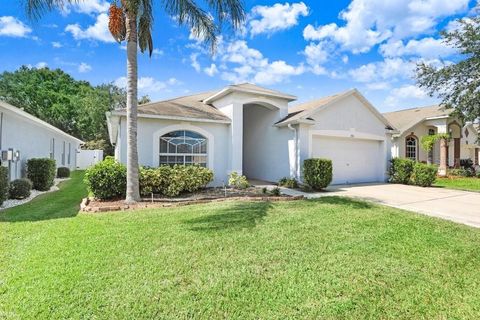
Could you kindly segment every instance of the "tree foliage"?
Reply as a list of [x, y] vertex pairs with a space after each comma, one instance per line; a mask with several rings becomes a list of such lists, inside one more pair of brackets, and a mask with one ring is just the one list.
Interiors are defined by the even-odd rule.
[[420, 87], [426, 89], [431, 96], [436, 96], [442, 99], [441, 105], [447, 108], [454, 108], [455, 114], [456, 115], [468, 121], [474, 121], [480, 117], [480, 17], [476, 16], [474, 17], [461, 19], [457, 21], [457, 27], [452, 30], [442, 32], [441, 34], [445, 43], [449, 46], [455, 48], [458, 52], [459, 59], [456, 63], [450, 64], [444, 63], [440, 68], [424, 62], [417, 64], [417, 81]]
[[[125, 90], [110, 84], [103, 84], [95, 87], [85, 81], [78, 81], [60, 69], [53, 70], [46, 68], [39, 69], [23, 66], [14, 72], [3, 72], [0, 76], [0, 99], [22, 109], [27, 112], [84, 141], [94, 141], [101, 140], [105, 142], [109, 141], [105, 116], [105, 112], [117, 108], [125, 108]], [[112, 151], [108, 143], [104, 143], [104, 151], [108, 154]]]

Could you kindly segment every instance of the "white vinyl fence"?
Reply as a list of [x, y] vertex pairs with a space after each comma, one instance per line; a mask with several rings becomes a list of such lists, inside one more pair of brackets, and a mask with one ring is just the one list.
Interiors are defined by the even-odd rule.
[[78, 150], [77, 153], [77, 157], [76, 161], [78, 170], [83, 170], [103, 160], [103, 150]]

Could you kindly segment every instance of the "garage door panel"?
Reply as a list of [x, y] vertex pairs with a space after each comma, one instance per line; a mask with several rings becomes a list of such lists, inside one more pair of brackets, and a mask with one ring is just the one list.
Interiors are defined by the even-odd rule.
[[341, 184], [370, 182], [376, 182], [381, 180], [381, 173], [383, 161], [381, 150], [381, 141], [329, 137], [313, 136], [312, 141], [312, 157], [319, 158], [326, 158], [332, 160], [333, 168], [333, 179], [332, 184]]

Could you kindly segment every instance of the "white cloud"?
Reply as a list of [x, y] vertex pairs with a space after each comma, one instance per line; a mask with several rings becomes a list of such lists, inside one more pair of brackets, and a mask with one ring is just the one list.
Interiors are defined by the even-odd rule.
[[76, 40], [84, 40], [82, 39], [91, 40], [95, 40], [110, 43], [116, 42], [113, 38], [108, 29], [108, 16], [105, 12], [97, 16], [95, 24], [90, 26], [83, 30], [79, 24], [71, 24], [66, 26], [65, 31], [70, 32]]
[[102, 13], [107, 12], [110, 5], [107, 1], [101, 0], [82, 0], [64, 7], [61, 12], [65, 15], [69, 14], [72, 10], [78, 13], [91, 14]]
[[308, 7], [302, 2], [292, 4], [288, 3], [283, 4], [277, 3], [272, 6], [256, 6], [251, 9], [251, 18], [248, 23], [249, 29], [252, 36], [259, 34], [266, 33], [270, 34], [278, 31], [287, 29], [298, 24], [298, 20], [300, 16], [307, 16], [309, 12]]
[[446, 45], [442, 39], [437, 39], [430, 37], [429, 37], [418, 40], [410, 40], [405, 44], [402, 40], [394, 41], [390, 41], [380, 46], [380, 51], [384, 56], [388, 57], [411, 56], [417, 56], [429, 59], [432, 58], [439, 58], [451, 56], [456, 53], [455, 49]]
[[92, 67], [88, 64], [83, 62], [79, 64], [78, 68], [78, 72], [82, 73], [86, 73], [91, 71], [92, 69]]
[[[171, 78], [166, 81], [159, 81], [152, 77], [140, 77], [138, 80], [138, 91], [143, 94], [149, 94], [158, 92], [166, 90], [170, 86], [181, 84], [182, 83], [175, 78]], [[126, 77], [120, 77], [114, 81], [114, 84], [120, 87], [125, 88], [127, 84], [127, 80]]]
[[42, 61], [43, 62], [38, 62], [35, 66], [35, 68], [40, 69], [46, 68], [48, 65], [47, 63]]
[[198, 53], [192, 53], [190, 56], [191, 66], [198, 72], [200, 72], [201, 68], [201, 67], [197, 59], [198, 57]]
[[428, 98], [428, 94], [420, 88], [414, 85], [405, 85], [398, 88], [393, 89], [390, 93], [385, 100], [385, 104], [390, 107], [397, 107], [401, 104], [407, 102], [411, 103], [416, 100], [417, 103]]
[[53, 48], [60, 48], [64, 46], [59, 42], [53, 42], [51, 43]]
[[304, 73], [305, 69], [303, 65], [293, 66], [288, 64], [282, 60], [270, 62], [268, 58], [265, 58], [261, 52], [255, 49], [248, 47], [247, 42], [243, 40], [237, 40], [230, 43], [222, 44], [219, 51], [219, 58], [224, 66], [221, 74], [221, 78], [232, 83], [247, 82], [245, 81], [266, 85], [283, 82], [291, 76], [298, 75]]
[[412, 78], [416, 63], [398, 58], [387, 58], [386, 60], [366, 64], [354, 69], [349, 70], [348, 74], [353, 81], [365, 83], [374, 82], [387, 81], [392, 82], [398, 80]]
[[323, 42], [316, 43], [318, 44], [312, 43], [308, 44], [305, 48], [303, 53], [305, 56], [308, 64], [311, 66], [311, 70], [313, 73], [318, 75], [327, 73], [326, 69], [321, 65], [327, 62], [329, 56], [328, 52], [325, 48]]
[[16, 18], [11, 16], [0, 16], [0, 36], [15, 37], [27, 37], [32, 31], [32, 29]]
[[316, 28], [310, 24], [305, 28], [303, 35], [306, 40], [319, 40], [328, 39], [339, 45], [341, 49], [355, 53], [367, 52], [375, 45], [379, 44], [388, 39], [398, 40], [434, 31], [434, 28], [442, 18], [467, 11], [469, 0], [430, 0], [426, 1], [420, 0], [353, 0], [345, 10], [340, 13], [340, 18], [346, 22], [343, 27], [335, 23], [320, 26]]
[[277, 60], [279, 61], [274, 61], [263, 68], [258, 72], [256, 74], [253, 79], [253, 83], [263, 84], [267, 85], [282, 82], [291, 76], [295, 75], [299, 75], [305, 72], [303, 64], [296, 67], [289, 65], [283, 60]]
[[154, 50], [153, 48], [152, 55], [155, 56], [161, 56], [165, 53], [163, 51], [156, 48]]
[[216, 65], [216, 64], [213, 63], [209, 66], [211, 67], [206, 67], [205, 66], [204, 71], [208, 76], [212, 77], [216, 74], [218, 73], [218, 69]]

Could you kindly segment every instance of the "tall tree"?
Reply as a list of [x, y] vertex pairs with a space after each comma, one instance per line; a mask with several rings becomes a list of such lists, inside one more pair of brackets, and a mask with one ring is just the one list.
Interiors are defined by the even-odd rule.
[[417, 82], [420, 87], [426, 89], [431, 96], [436, 96], [442, 99], [441, 104], [447, 108], [453, 108], [456, 114], [467, 121], [474, 121], [480, 118], [480, 17], [476, 16], [474, 17], [461, 19], [457, 21], [457, 27], [452, 30], [442, 32], [441, 34], [444, 41], [448, 46], [455, 48], [458, 52], [460, 58], [456, 63], [450, 64], [445, 64], [439, 67], [433, 66], [427, 63], [419, 63], [417, 66]]
[[[153, 50], [152, 31], [154, 18], [153, 13], [153, 0], [120, 0], [120, 4], [115, 0], [110, 7], [110, 15], [109, 28], [114, 38], [119, 42], [126, 40], [127, 44], [127, 182], [126, 203], [134, 203], [140, 199], [139, 189], [137, 139], [137, 120], [138, 94], [137, 85], [138, 77], [137, 48], [140, 48], [141, 52], [148, 50], [151, 56]], [[217, 37], [223, 23], [228, 22], [235, 28], [240, 27], [244, 20], [245, 14], [241, 0], [202, 0], [200, 5], [196, 0], [164, 0], [158, 2], [163, 10], [170, 16], [175, 17], [178, 24], [188, 26], [196, 37], [203, 40], [213, 51], [216, 45]], [[25, 0], [27, 12], [30, 17], [37, 18], [44, 12], [63, 5], [78, 2], [82, 0]]]

